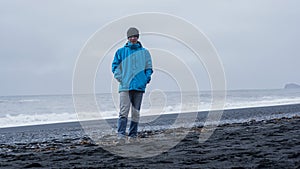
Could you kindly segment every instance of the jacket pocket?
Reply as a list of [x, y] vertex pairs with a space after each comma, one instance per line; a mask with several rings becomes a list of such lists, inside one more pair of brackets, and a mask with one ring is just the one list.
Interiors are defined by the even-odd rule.
[[140, 72], [142, 73], [139, 73], [137, 77], [138, 83], [138, 85], [137, 85], [139, 89], [145, 89], [145, 88], [147, 84], [147, 78], [145, 74], [146, 73]]

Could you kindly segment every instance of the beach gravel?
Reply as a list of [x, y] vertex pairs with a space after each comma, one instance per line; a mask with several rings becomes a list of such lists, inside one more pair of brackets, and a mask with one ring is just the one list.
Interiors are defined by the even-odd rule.
[[[190, 132], [179, 144], [167, 151], [154, 157], [142, 158], [134, 158], [122, 157], [111, 153], [100, 146], [87, 137], [80, 134], [79, 129], [73, 128], [63, 129], [77, 133], [76, 137], [66, 135], [60, 139], [55, 138], [53, 139], [49, 138], [42, 141], [36, 141], [22, 142], [0, 143], [0, 168], [102, 168], [214, 168], [237, 169], [245, 169], [252, 168], [256, 169], [275, 168], [300, 168], [300, 117], [276, 119], [265, 121], [252, 121], [245, 123], [227, 124], [218, 127], [210, 138], [205, 143], [199, 143], [198, 140], [201, 128], [195, 127]], [[44, 129], [33, 132], [25, 131], [7, 134], [7, 133], [0, 132], [2, 139], [11, 139], [14, 137], [37, 137], [36, 134], [40, 132], [47, 134], [58, 132], [57, 130], [51, 129]], [[140, 133], [140, 136], [147, 137], [157, 134], [167, 134], [167, 131], [155, 131], [157, 132]]]

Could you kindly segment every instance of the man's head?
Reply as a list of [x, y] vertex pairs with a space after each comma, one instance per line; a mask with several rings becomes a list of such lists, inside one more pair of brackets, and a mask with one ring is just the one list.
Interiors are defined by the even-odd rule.
[[136, 44], [139, 37], [139, 33], [138, 29], [134, 28], [135, 27], [130, 27], [127, 32], [127, 37], [130, 42], [135, 44], [135, 42]]

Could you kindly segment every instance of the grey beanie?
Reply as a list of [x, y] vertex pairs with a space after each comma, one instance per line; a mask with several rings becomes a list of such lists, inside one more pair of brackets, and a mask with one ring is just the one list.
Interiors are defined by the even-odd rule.
[[127, 32], [127, 38], [129, 38], [131, 36], [135, 35], [139, 36], [139, 32], [137, 28], [131, 27], [130, 27]]

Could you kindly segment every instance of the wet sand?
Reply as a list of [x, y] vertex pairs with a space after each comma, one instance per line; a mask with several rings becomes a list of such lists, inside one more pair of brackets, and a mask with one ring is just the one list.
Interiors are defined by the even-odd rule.
[[[64, 131], [54, 128], [50, 128], [34, 127], [27, 131], [19, 131], [12, 134], [10, 130], [0, 130], [0, 136], [8, 141], [0, 144], [0, 167], [3, 168], [222, 168], [231, 169], [254, 168], [260, 169], [267, 168], [300, 168], [300, 117], [294, 117], [292, 118], [284, 118], [265, 121], [252, 121], [244, 123], [226, 124], [218, 127], [210, 138], [206, 142], [202, 143], [198, 142], [201, 127], [195, 127], [191, 131], [180, 143], [168, 151], [156, 156], [147, 158], [134, 158], [122, 157], [111, 153], [92, 141], [89, 137], [85, 136], [79, 126], [70, 125], [69, 127], [65, 127]], [[168, 134], [169, 130], [158, 130], [139, 133], [140, 139], [153, 136], [160, 134]], [[31, 137], [30, 141], [21, 141], [13, 140], [17, 136], [23, 138]], [[46, 135], [49, 136], [44, 140], [39, 140]], [[56, 137], [54, 136], [61, 134], [63, 136]], [[49, 137], [52, 133], [54, 135]]]

